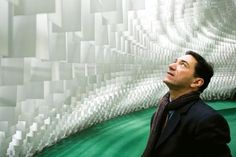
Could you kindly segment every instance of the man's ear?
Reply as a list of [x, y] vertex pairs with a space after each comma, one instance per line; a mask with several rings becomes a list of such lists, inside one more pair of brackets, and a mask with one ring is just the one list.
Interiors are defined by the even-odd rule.
[[193, 88], [199, 87], [198, 88], [202, 86], [204, 83], [204, 79], [197, 77], [198, 78], [194, 78], [193, 82], [190, 86]]

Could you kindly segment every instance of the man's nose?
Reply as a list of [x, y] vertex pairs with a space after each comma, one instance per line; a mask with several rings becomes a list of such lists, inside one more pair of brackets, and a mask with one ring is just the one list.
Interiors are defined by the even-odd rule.
[[176, 63], [172, 63], [170, 64], [169, 65], [169, 69], [171, 70], [175, 70], [176, 68]]

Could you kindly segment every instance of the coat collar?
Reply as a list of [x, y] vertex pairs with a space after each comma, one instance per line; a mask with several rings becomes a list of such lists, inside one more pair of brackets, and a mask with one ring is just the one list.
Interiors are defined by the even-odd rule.
[[[168, 103], [166, 107], [166, 110], [171, 111], [171, 110], [175, 112], [173, 114], [171, 118], [170, 120], [169, 118], [167, 125], [164, 129], [157, 143], [156, 147], [158, 147], [160, 145], [173, 133], [177, 126], [180, 120], [180, 115], [188, 111], [188, 110], [194, 103], [195, 102], [199, 100], [201, 98], [199, 97], [200, 93], [198, 92], [191, 92], [191, 93], [184, 95], [176, 99], [171, 102]], [[167, 96], [168, 98], [169, 96], [168, 92], [164, 97], [165, 97], [164, 100], [167, 100]]]
[[[189, 102], [194, 102], [192, 101], [199, 100], [200, 98], [200, 93], [198, 92], [190, 92], [190, 93], [183, 95], [172, 101], [167, 104], [165, 109], [168, 110], [179, 110], [179, 112], [186, 112], [190, 106], [189, 105], [188, 106]], [[164, 100], [169, 100], [169, 96], [170, 96], [169, 92], [163, 97], [165, 97]]]

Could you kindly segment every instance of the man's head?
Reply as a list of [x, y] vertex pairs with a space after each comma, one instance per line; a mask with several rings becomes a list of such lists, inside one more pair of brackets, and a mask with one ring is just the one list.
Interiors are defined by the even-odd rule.
[[213, 71], [213, 67], [201, 56], [195, 52], [191, 51], [187, 51], [185, 55], [178, 58], [172, 63], [169, 66], [169, 70], [168, 68], [167, 74], [163, 81], [164, 81], [169, 88], [171, 90], [175, 90], [198, 91], [203, 92], [204, 90], [208, 85], [214, 72]]

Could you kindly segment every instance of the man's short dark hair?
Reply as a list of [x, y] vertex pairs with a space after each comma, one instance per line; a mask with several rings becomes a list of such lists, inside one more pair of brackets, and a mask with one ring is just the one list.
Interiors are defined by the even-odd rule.
[[199, 77], [203, 79], [204, 80], [204, 84], [199, 88], [199, 91], [202, 92], [206, 89], [214, 73], [213, 66], [212, 64], [207, 62], [202, 56], [197, 53], [193, 51], [188, 51], [187, 50], [186, 55], [190, 55], [196, 59], [197, 63], [195, 67], [194, 77], [195, 75], [195, 77]]

